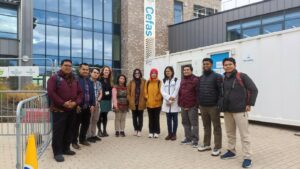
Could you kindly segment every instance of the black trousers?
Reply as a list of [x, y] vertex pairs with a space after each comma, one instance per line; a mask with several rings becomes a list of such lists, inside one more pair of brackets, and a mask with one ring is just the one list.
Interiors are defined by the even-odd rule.
[[86, 137], [87, 133], [90, 123], [90, 119], [91, 115], [90, 108], [86, 108], [88, 109], [82, 109], [82, 111], [81, 112], [76, 114], [74, 125], [73, 135], [73, 139], [72, 143], [75, 144], [79, 143], [78, 142], [78, 135], [79, 137], [79, 142], [82, 142], [86, 140]]
[[75, 111], [72, 111], [68, 112], [52, 112], [53, 120], [53, 128], [52, 147], [54, 155], [59, 155], [63, 154], [64, 151], [66, 151], [70, 150], [70, 145], [72, 141], [73, 130], [73, 126], [74, 120], [76, 113]]
[[159, 108], [147, 108], [148, 112], [149, 122], [149, 133], [153, 133], [160, 134], [160, 115], [161, 107], [157, 107]]
[[143, 110], [138, 110], [138, 106], [136, 106], [136, 110], [132, 110], [132, 114], [133, 122], [134, 130], [137, 131], [142, 131], [143, 125]]
[[108, 112], [100, 112], [99, 121], [98, 119], [97, 125], [100, 132], [102, 132], [101, 125], [102, 123], [103, 127], [103, 131], [105, 134], [107, 125], [108, 118], [107, 115], [108, 117]]

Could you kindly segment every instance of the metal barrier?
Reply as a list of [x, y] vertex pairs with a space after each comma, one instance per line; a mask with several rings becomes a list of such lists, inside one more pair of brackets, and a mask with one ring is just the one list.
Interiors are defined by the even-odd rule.
[[39, 159], [51, 141], [52, 137], [52, 119], [51, 114], [49, 109], [48, 94], [43, 94], [41, 95], [32, 97], [19, 102], [17, 106], [16, 115], [16, 155], [17, 156], [16, 161], [16, 169], [20, 169], [24, 168], [24, 155], [26, 150], [27, 140], [30, 133], [35, 135], [38, 157]]

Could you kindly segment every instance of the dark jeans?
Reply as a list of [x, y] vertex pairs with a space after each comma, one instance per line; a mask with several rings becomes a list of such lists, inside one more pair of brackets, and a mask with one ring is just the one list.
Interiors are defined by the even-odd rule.
[[[75, 144], [79, 143], [78, 142], [78, 135], [79, 137], [79, 142], [82, 142], [86, 140], [86, 137], [88, 129], [90, 124], [90, 120], [91, 114], [89, 107], [88, 109], [82, 109], [82, 111], [76, 115], [74, 126], [74, 131], [73, 139], [72, 143]], [[80, 132], [79, 130], [80, 127]]]
[[138, 108], [136, 105], [136, 110], [132, 110], [132, 114], [133, 122], [134, 130], [137, 131], [142, 131], [143, 123], [143, 110], [138, 110]]
[[72, 130], [73, 132], [72, 128], [76, 112], [75, 111], [72, 111], [68, 112], [52, 112], [53, 118], [53, 128], [52, 147], [54, 155], [59, 155], [63, 154], [64, 151], [66, 151], [70, 150], [70, 145], [72, 141], [72, 134], [73, 136]]
[[107, 115], [108, 117], [108, 112], [101, 112], [99, 118], [97, 125], [100, 132], [101, 131], [102, 132], [101, 128], [101, 124], [103, 124], [103, 132], [106, 132], [107, 122], [108, 120]]
[[159, 108], [147, 108], [148, 112], [149, 122], [149, 133], [153, 133], [160, 134], [160, 115], [161, 107], [157, 107]]
[[176, 112], [174, 113], [166, 113], [167, 118], [168, 134], [171, 135], [173, 134], [176, 135], [178, 124], [178, 113]]

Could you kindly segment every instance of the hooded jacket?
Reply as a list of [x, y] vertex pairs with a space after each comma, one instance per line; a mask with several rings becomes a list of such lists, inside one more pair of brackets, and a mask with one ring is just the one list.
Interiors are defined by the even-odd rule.
[[158, 70], [156, 69], [151, 69], [150, 74], [150, 79], [146, 82], [144, 90], [145, 99], [147, 100], [146, 102], [146, 106], [149, 108], [157, 108], [162, 106], [162, 96], [160, 90], [162, 83], [158, 78], [154, 78], [154, 80], [151, 76], [151, 74], [156, 73], [158, 76]]

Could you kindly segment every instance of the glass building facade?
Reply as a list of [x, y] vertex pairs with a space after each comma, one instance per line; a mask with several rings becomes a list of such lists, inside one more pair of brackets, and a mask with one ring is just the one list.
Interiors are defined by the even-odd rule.
[[[121, 48], [120, 25], [121, 19], [120, 13], [121, 4], [120, 0], [34, 0], [34, 15], [36, 26], [33, 31], [33, 58], [45, 58], [55, 60], [59, 63], [65, 59], [71, 59], [75, 66], [81, 63], [87, 63], [93, 66], [101, 66], [106, 65], [114, 68], [119, 69], [121, 65]], [[36, 65], [43, 66], [48, 65], [46, 61], [40, 60], [33, 63]]]
[[0, 38], [13, 39], [17, 39], [17, 35], [18, 31], [17, 20], [18, 15], [17, 14], [17, 7], [2, 5], [4, 6], [0, 6]]
[[240, 21], [227, 24], [227, 41], [231, 41], [246, 38], [270, 33], [293, 28], [300, 27], [300, 8], [294, 8], [296, 9], [291, 9], [287, 10], [256, 17], [245, 20]]

